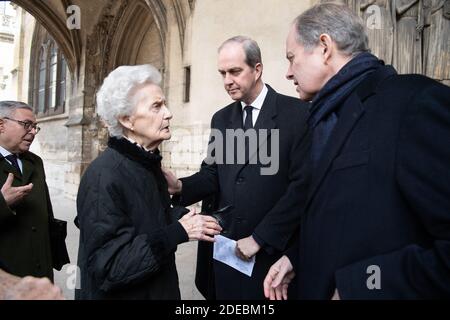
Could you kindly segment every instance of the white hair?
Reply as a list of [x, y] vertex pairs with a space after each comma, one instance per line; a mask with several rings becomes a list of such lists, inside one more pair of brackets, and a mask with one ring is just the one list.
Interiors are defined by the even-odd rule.
[[136, 107], [132, 98], [133, 90], [138, 86], [145, 83], [159, 85], [161, 81], [161, 75], [157, 69], [149, 64], [144, 65], [128, 66], [121, 66], [112, 71], [105, 79], [100, 89], [97, 94], [97, 112], [107, 126], [109, 135], [113, 137], [119, 137], [123, 135], [123, 128], [118, 119], [122, 116], [127, 116], [131, 115]]

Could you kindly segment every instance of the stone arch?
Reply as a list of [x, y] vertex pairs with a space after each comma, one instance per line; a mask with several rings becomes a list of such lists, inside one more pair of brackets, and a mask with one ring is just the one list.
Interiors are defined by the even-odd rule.
[[[65, 57], [71, 74], [78, 76], [80, 71], [81, 53], [82, 44], [79, 30], [75, 29], [71, 30], [66, 26], [66, 16], [63, 16], [57, 13], [52, 7], [55, 3], [48, 1], [13, 0], [12, 2], [18, 5], [31, 14], [50, 34], [56, 42], [63, 53]], [[71, 5], [71, 1], [67, 0], [59, 0], [58, 4], [64, 8], [66, 8]]]
[[165, 68], [167, 24], [166, 8], [161, 0], [124, 0], [122, 1], [108, 1], [103, 9], [99, 19], [91, 34], [87, 35], [86, 52], [89, 57], [86, 61], [85, 84], [85, 102], [83, 110], [83, 116], [89, 123], [84, 126], [85, 141], [91, 141], [93, 146], [91, 159], [95, 157], [99, 152], [105, 148], [108, 136], [107, 132], [96, 115], [95, 96], [106, 75], [119, 65], [130, 65], [146, 63], [151, 63], [161, 70], [163, 77], [165, 73]]
[[192, 14], [194, 7], [195, 1], [193, 0], [188, 1], [182, 0], [172, 0], [172, 5], [174, 9], [176, 19], [179, 31], [180, 45], [182, 49], [182, 53], [184, 54], [184, 50], [186, 41], [186, 32], [188, 25], [189, 18]]
[[113, 35], [112, 44], [111, 59], [109, 62], [108, 70], [112, 70], [118, 66], [127, 64], [130, 65], [144, 63], [151, 63], [161, 70], [164, 69], [165, 41], [165, 32], [160, 26], [159, 18], [153, 14], [153, 11], [142, 1], [133, 1], [118, 19], [118, 27]]
[[[150, 28], [157, 33], [159, 39], [160, 49], [160, 57], [164, 61], [166, 44], [167, 24], [166, 10], [164, 4], [159, 0], [154, 0], [150, 1], [144, 0], [125, 0], [120, 2], [109, 1], [103, 10], [100, 19], [93, 31], [87, 38], [87, 53], [90, 58], [86, 66], [86, 71], [87, 85], [97, 90], [108, 73], [121, 64], [135, 64], [139, 61], [138, 55], [146, 36], [146, 31]], [[160, 68], [164, 68], [164, 64]]]
[[168, 27], [167, 16], [167, 11], [165, 6], [162, 0], [144, 0], [151, 12], [158, 29], [162, 45], [163, 55], [164, 56], [166, 44], [166, 39]]

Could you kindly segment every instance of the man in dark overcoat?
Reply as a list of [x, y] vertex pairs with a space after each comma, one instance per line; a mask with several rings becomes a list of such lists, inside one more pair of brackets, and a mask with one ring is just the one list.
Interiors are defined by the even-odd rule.
[[294, 280], [298, 288], [298, 299], [424, 299], [450, 297], [450, 88], [422, 75], [399, 75], [394, 68], [370, 54], [363, 22], [346, 6], [328, 3], [315, 6], [296, 17], [286, 41], [286, 56], [289, 62], [287, 77], [293, 81], [302, 99], [312, 101], [309, 122], [313, 137], [311, 150], [312, 178], [305, 210], [301, 220], [298, 245], [294, 247], [272, 267], [265, 281], [266, 296], [272, 298], [286, 298], [286, 288]]
[[[171, 173], [166, 173], [171, 193], [179, 193], [182, 205], [189, 205], [197, 202], [216, 192], [219, 209], [230, 206], [229, 211], [223, 214], [223, 222], [225, 229], [223, 236], [236, 241], [236, 255], [243, 260], [248, 260], [255, 256], [255, 264], [251, 276], [246, 275], [228, 265], [216, 260], [211, 261], [211, 249], [209, 255], [199, 250], [199, 256], [206, 257], [197, 261], [197, 271], [202, 270], [202, 274], [197, 274], [197, 284], [202, 283], [208, 288], [215, 287], [215, 299], [264, 299], [262, 281], [271, 264], [278, 259], [298, 227], [300, 214], [305, 201], [307, 181], [306, 155], [309, 147], [309, 137], [306, 123], [307, 115], [307, 105], [298, 99], [280, 94], [262, 81], [263, 66], [259, 47], [254, 40], [241, 36], [237, 36], [224, 42], [219, 49], [218, 70], [222, 77], [225, 89], [234, 102], [215, 113], [211, 122], [211, 140], [209, 145], [208, 156], [199, 172], [191, 176], [177, 180]], [[239, 133], [245, 133], [247, 142], [239, 144]], [[199, 287], [200, 291], [210, 298], [214, 296], [204, 288]], [[206, 270], [201, 266], [212, 266], [213, 272]], [[204, 277], [209, 277], [209, 281], [200, 281]], [[215, 286], [206, 285], [213, 280]], [[252, 134], [259, 139], [252, 140]]]
[[49, 220], [53, 215], [42, 159], [28, 150], [39, 130], [32, 108], [25, 103], [13, 101], [0, 101], [0, 185], [2, 186], [0, 194], [0, 258], [7, 267], [10, 273], [19, 276], [47, 277], [52, 280], [53, 276], [52, 258], [50, 245]]

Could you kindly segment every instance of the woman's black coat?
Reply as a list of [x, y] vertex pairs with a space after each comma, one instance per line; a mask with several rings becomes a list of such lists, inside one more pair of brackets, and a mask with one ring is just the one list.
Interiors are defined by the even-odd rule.
[[80, 227], [80, 239], [78, 261], [81, 276], [80, 287], [76, 293], [76, 299], [180, 299], [180, 294], [174, 253], [179, 243], [188, 241], [188, 237], [182, 225], [176, 220], [187, 209], [181, 208], [174, 209], [170, 208], [166, 182], [160, 168], [161, 158], [158, 153], [149, 153], [125, 139], [110, 138], [107, 149], [91, 163], [81, 180], [77, 200], [78, 215], [75, 222]]

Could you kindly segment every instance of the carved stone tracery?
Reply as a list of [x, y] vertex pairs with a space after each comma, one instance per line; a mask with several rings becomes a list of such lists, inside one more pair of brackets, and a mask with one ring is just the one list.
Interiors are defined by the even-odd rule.
[[[399, 73], [418, 73], [423, 74], [450, 85], [450, 26], [450, 0], [342, 0], [338, 1], [328, 0], [322, 0], [319, 2], [339, 2], [347, 5], [362, 17], [368, 29], [369, 45], [373, 52], [388, 64], [393, 64]], [[380, 26], [371, 29], [371, 21], [375, 18], [380, 19]], [[373, 14], [381, 14], [381, 17], [374, 17]], [[371, 10], [375, 5], [377, 10]]]

